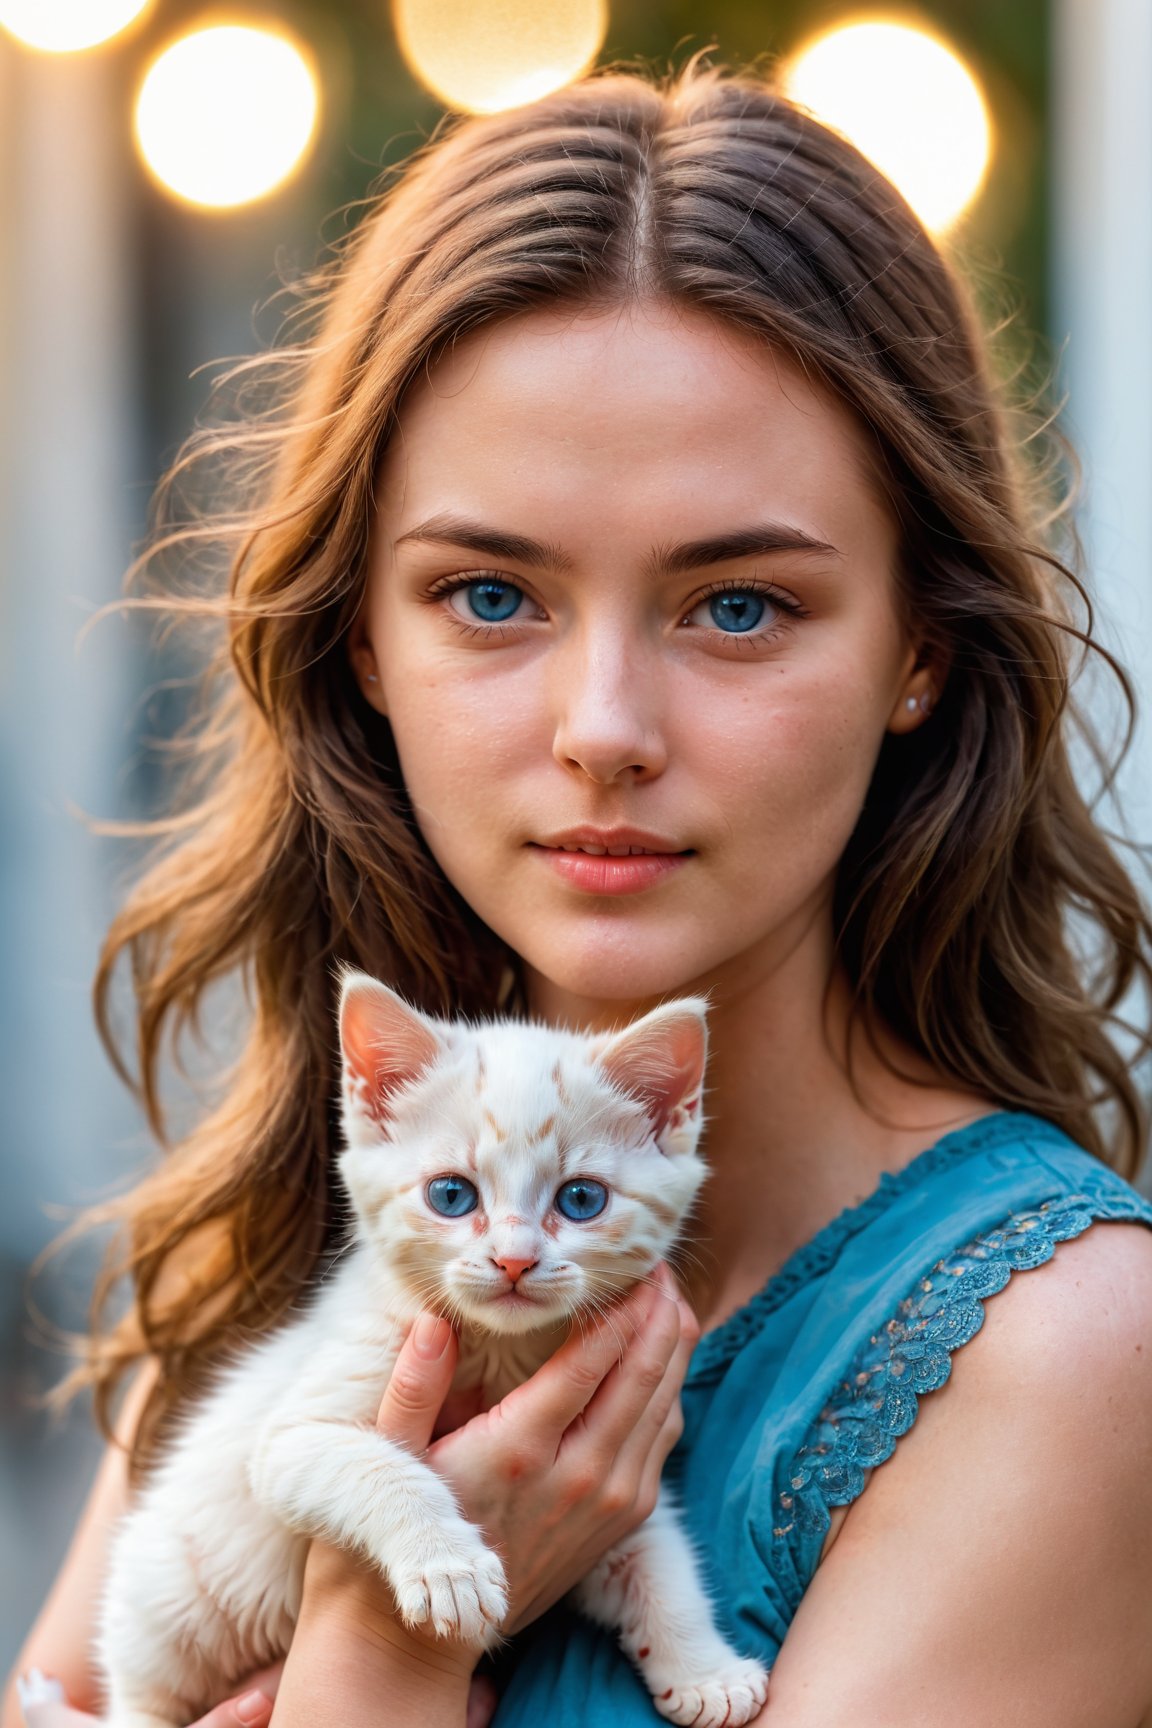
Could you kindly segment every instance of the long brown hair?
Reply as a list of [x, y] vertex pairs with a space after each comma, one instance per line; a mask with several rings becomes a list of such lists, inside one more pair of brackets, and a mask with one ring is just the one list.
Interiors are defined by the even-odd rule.
[[[194, 742], [203, 773], [176, 816], [155, 826], [161, 850], [110, 929], [96, 981], [97, 1016], [115, 1057], [109, 1006], [114, 968], [127, 955], [136, 996], [136, 1088], [162, 1142], [161, 1066], [167, 1042], [195, 1024], [210, 984], [239, 975], [248, 990], [248, 1039], [214, 1106], [137, 1187], [98, 1215], [122, 1228], [98, 1290], [90, 1353], [72, 1381], [94, 1385], [101, 1417], [123, 1370], [147, 1351], [162, 1368], [137, 1445], [142, 1458], [160, 1415], [230, 1341], [275, 1324], [314, 1277], [342, 1224], [333, 1188], [334, 971], [344, 961], [392, 981], [429, 1010], [476, 1015], [515, 998], [515, 961], [445, 882], [413, 822], [388, 728], [359, 698], [341, 645], [362, 599], [375, 475], [406, 387], [453, 341], [484, 323], [555, 302], [611, 306], [642, 295], [703, 309], [784, 351], [827, 386], [867, 430], [902, 534], [903, 603], [952, 668], [933, 719], [909, 736], [888, 738], [837, 880], [837, 937], [864, 1021], [874, 1012], [953, 1081], [1051, 1119], [1127, 1176], [1137, 1167], [1145, 1123], [1116, 1018], [1133, 985], [1149, 983], [1152, 931], [1131, 881], [1088, 810], [1068, 765], [1069, 681], [1091, 627], [1080, 584], [1053, 544], [1051, 495], [998, 393], [964, 287], [899, 195], [851, 146], [752, 75], [726, 75], [696, 62], [667, 83], [607, 72], [511, 113], [452, 122], [384, 192], [333, 261], [308, 284], [303, 333], [241, 368], [241, 383], [268, 374], [272, 403], [239, 424], [196, 433], [165, 480], [146, 568], [216, 537], [230, 548], [226, 594], [158, 603], [224, 624], [211, 709]], [[240, 480], [240, 507], [206, 522], [174, 519], [180, 485], [203, 466]], [[125, 1272], [135, 1295], [128, 1317], [105, 1328], [102, 1304]]]

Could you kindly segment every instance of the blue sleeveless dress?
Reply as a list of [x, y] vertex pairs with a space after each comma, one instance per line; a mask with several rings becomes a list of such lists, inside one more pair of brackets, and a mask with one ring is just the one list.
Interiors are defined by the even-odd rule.
[[[972, 1339], [983, 1322], [983, 1305], [1018, 1273], [1042, 1266], [1063, 1243], [1099, 1220], [1152, 1221], [1152, 1203], [1051, 1124], [1032, 1115], [1002, 1111], [948, 1135], [835, 1219], [796, 1252], [752, 1300], [698, 1343], [683, 1390], [684, 1435], [664, 1469], [702, 1561], [720, 1626], [741, 1652], [772, 1664], [820, 1557], [832, 1507], [847, 1506], [864, 1490], [867, 1470], [887, 1460], [916, 1420], [919, 1397], [945, 1385], [953, 1352]], [[560, 1605], [515, 1642], [495, 1728], [651, 1728], [662, 1720], [613, 1636]]]

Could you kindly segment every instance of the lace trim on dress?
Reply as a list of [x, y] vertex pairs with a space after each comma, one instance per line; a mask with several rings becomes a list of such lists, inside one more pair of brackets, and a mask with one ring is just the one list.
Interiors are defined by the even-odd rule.
[[839, 1383], [793, 1459], [786, 1489], [779, 1494], [773, 1538], [778, 1544], [795, 1535], [822, 1537], [830, 1527], [830, 1507], [848, 1506], [864, 1489], [867, 1471], [886, 1461], [916, 1420], [919, 1396], [944, 1386], [951, 1372], [951, 1354], [973, 1338], [984, 1322], [983, 1302], [1006, 1287], [1013, 1272], [1035, 1268], [1052, 1258], [1057, 1243], [1079, 1236], [1097, 1219], [1152, 1222], [1152, 1205], [1135, 1192], [1103, 1196], [1079, 1193], [1047, 1201], [1034, 1209], [1010, 1215], [1002, 1226], [980, 1236], [935, 1265], [899, 1305], [896, 1314], [859, 1352], [847, 1379]]
[[693, 1354], [687, 1378], [690, 1382], [715, 1377], [750, 1341], [773, 1312], [835, 1262], [847, 1240], [868, 1225], [904, 1194], [946, 1167], [1006, 1140], [1013, 1143], [1053, 1141], [1067, 1145], [1066, 1137], [1050, 1122], [1023, 1112], [998, 1111], [945, 1136], [895, 1173], [883, 1173], [875, 1190], [862, 1201], [846, 1208], [793, 1253], [775, 1275], [742, 1307], [700, 1340]]

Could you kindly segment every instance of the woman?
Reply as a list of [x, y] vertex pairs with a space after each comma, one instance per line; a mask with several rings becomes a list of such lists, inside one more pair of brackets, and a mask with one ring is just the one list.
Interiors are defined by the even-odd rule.
[[[1068, 768], [1069, 578], [1040, 532], [1044, 486], [1017, 456], [963, 292], [897, 193], [851, 148], [757, 81], [691, 68], [665, 91], [634, 77], [597, 77], [509, 115], [465, 122], [428, 150], [363, 226], [333, 273], [286, 408], [193, 452], [262, 463], [260, 498], [238, 532], [227, 601], [185, 604], [228, 620], [226, 687], [201, 747], [216, 776], [170, 827], [171, 844], [112, 928], [98, 987], [127, 948], [139, 995], [143, 1095], [157, 1126], [160, 1037], [193, 1017], [209, 982], [239, 967], [250, 983], [252, 1034], [219, 1106], [123, 1204], [137, 1306], [95, 1345], [85, 1376], [104, 1401], [127, 1365], [152, 1359], [124, 1425], [142, 1465], [168, 1412], [241, 1328], [271, 1326], [317, 1275], [341, 1228], [330, 1194], [333, 961], [349, 960], [441, 1011], [516, 1009], [596, 1028], [687, 990], [710, 992], [709, 1183], [681, 1274], [688, 1301], [631, 1299], [624, 1357], [604, 1332], [577, 1339], [496, 1412], [445, 1411], [429, 1455], [507, 1558], [513, 1605], [499, 1723], [653, 1722], [653, 1707], [609, 1637], [551, 1607], [597, 1556], [647, 1513], [665, 1456], [730, 1637], [774, 1666], [765, 1722], [911, 1725], [948, 1717], [1124, 1728], [1152, 1718], [1150, 1600], [1152, 1209], [1131, 1189], [1144, 1115], [1111, 1029], [1120, 999], [1148, 976], [1149, 926], [1135, 890], [1087, 811]], [[348, 1557], [314, 1548], [275, 1722], [401, 1723], [462, 1724], [474, 1653], [414, 1636]], [[112, 1453], [87, 1521], [21, 1661], [60, 1675], [74, 1705], [96, 1706], [84, 1652], [107, 1529], [129, 1486]], [[412, 1336], [379, 1418], [392, 1437], [427, 1446], [453, 1366], [449, 1329], [430, 1315]], [[267, 1720], [263, 1693], [207, 1721]]]

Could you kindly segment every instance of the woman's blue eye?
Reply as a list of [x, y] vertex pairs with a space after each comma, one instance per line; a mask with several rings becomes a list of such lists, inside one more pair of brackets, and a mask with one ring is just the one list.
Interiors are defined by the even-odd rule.
[[564, 1183], [556, 1195], [555, 1205], [562, 1215], [574, 1221], [583, 1221], [599, 1215], [607, 1205], [608, 1191], [604, 1184], [592, 1179], [581, 1178]]
[[522, 591], [512, 583], [491, 578], [470, 582], [467, 586], [455, 591], [463, 597], [467, 609], [462, 614], [489, 623], [498, 623], [507, 621], [515, 615], [524, 596]]
[[708, 602], [709, 610], [713, 623], [720, 629], [729, 633], [746, 633], [761, 622], [765, 609], [765, 597], [754, 591], [731, 590], [711, 596]]
[[472, 1212], [478, 1204], [478, 1193], [476, 1187], [466, 1179], [452, 1174], [432, 1179], [427, 1185], [426, 1194], [429, 1204], [435, 1212], [448, 1217], [460, 1217]]

